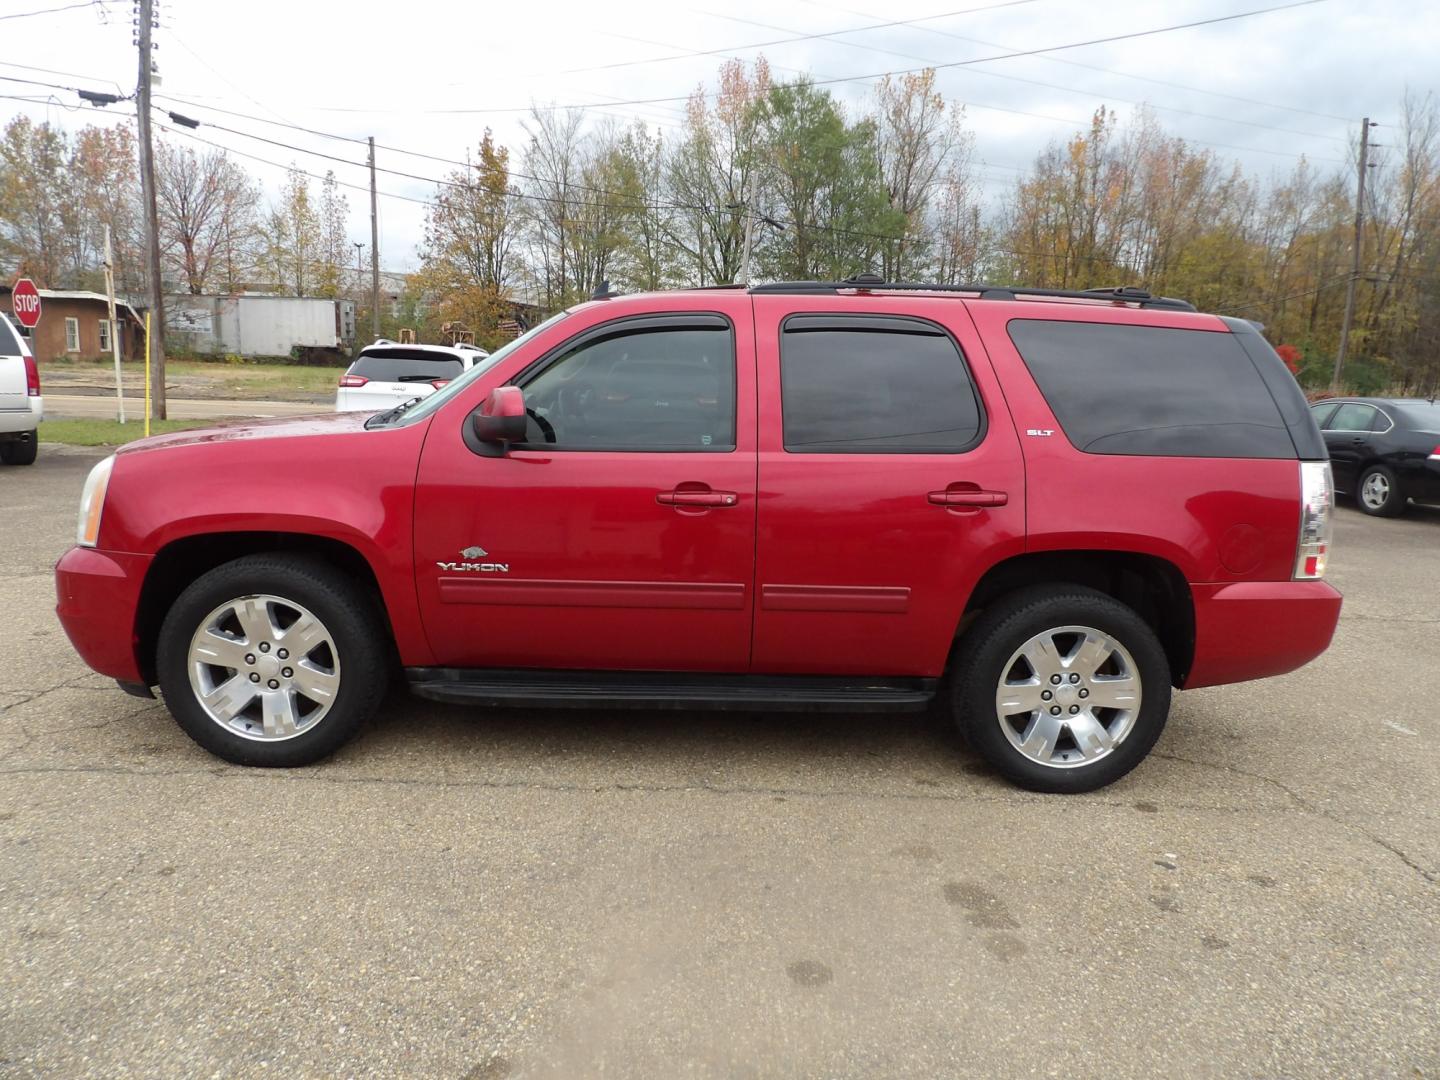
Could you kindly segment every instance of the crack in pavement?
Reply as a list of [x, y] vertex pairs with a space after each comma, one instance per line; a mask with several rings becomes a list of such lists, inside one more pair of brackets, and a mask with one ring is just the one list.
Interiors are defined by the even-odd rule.
[[1306, 813], [1325, 819], [1366, 839], [1392, 854], [1427, 882], [1431, 884], [1440, 884], [1440, 874], [1423, 866], [1391, 842], [1372, 833], [1364, 827], [1343, 819], [1314, 805], [1287, 785], [1271, 777], [1231, 765], [1199, 760], [1168, 753], [1152, 752], [1152, 756], [1200, 767], [1226, 772], [1256, 780], [1272, 786], [1285, 794], [1300, 809]]
[[[750, 785], [722, 785], [699, 782], [670, 784], [619, 781], [605, 784], [565, 783], [550, 781], [474, 779], [447, 779], [381, 776], [288, 775], [282, 772], [221, 765], [205, 768], [150, 769], [115, 766], [34, 766], [0, 769], [0, 776], [63, 774], [67, 773], [145, 777], [209, 776], [214, 778], [283, 783], [321, 783], [339, 785], [387, 785], [455, 789], [540, 791], [563, 794], [618, 793], [656, 793], [783, 797], [805, 799], [843, 799], [945, 803], [976, 803], [1019, 806], [1049, 803], [1051, 797], [1019, 792], [886, 792], [832, 791], [787, 787]], [[1161, 809], [1226, 813], [1275, 813], [1275, 807], [1235, 807], [1200, 804], [1172, 804]], [[1134, 801], [1083, 797], [1087, 805], [1133, 811]]]

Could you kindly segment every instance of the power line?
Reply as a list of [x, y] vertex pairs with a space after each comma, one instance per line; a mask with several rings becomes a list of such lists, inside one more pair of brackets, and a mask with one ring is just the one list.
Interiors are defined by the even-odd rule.
[[[1232, 101], [1326, 119], [1349, 123], [1353, 118], [1207, 89], [1082, 62], [1064, 57], [1040, 56], [1047, 62], [1080, 68], [1106, 74], [1207, 95]], [[922, 32], [993, 48], [1012, 49], [1016, 46], [959, 34], [935, 27], [916, 26]], [[802, 0], [802, 2], [830, 11], [838, 10], [854, 16], [874, 20], [873, 15], [818, 0]], [[876, 23], [860, 28], [866, 30], [883, 28], [886, 24]], [[715, 15], [726, 20], [748, 22], [733, 16]]]
[[0, 61], [0, 67], [10, 68], [77, 79], [85, 79], [108, 84], [114, 86], [119, 90], [122, 89], [119, 83], [82, 74], [16, 63], [9, 61]]
[[84, 0], [82, 2], [44, 9], [5, 15], [0, 15], [0, 21], [7, 21], [51, 14], [91, 7], [102, 7], [102, 0]]
[[[554, 74], [571, 74], [638, 66], [703, 56], [729, 56], [738, 51], [768, 47], [800, 41], [828, 38], [864, 31], [914, 25], [925, 22], [983, 11], [1012, 7], [1035, 2], [1037, 0], [1004, 0], [1001, 2], [909, 19], [882, 22], [873, 26], [812, 33], [800, 33], [776, 27], [766, 28], [793, 35], [788, 37], [721, 48], [680, 52], [669, 56], [655, 57], [561, 70]], [[680, 48], [655, 42], [644, 42], [667, 48]], [[630, 40], [644, 41], [638, 38]]]
[[[1346, 143], [1346, 137], [1304, 131], [1246, 120], [1232, 116], [1223, 116], [1170, 106], [1121, 98], [1109, 94], [1097, 95], [1085, 89], [976, 68], [975, 74], [1090, 97], [1101, 96], [1109, 100], [1137, 107], [1144, 107], [1227, 123], [1231, 123], [1315, 139], [1326, 139]], [[935, 66], [937, 62], [927, 57], [849, 41], [837, 43], [853, 48], [884, 53], [926, 63]], [[717, 17], [775, 30], [786, 29], [774, 25], [727, 15]], [[870, 30], [880, 27], [868, 27], [860, 29]]]
[[[1006, 59], [1040, 55], [1053, 52], [1140, 38], [1216, 24], [1322, 3], [1327, 0], [1292, 0], [1287, 3], [1173, 25], [1061, 44], [1007, 52], [916, 68], [813, 80], [812, 85], [820, 86], [851, 82], [867, 82], [890, 76], [918, 73], [930, 69], [949, 69]], [[319, 111], [375, 114], [399, 111], [432, 115], [472, 115], [528, 112], [537, 108], [549, 110], [586, 108], [585, 104], [532, 106], [434, 109], [364, 109], [353, 107], [316, 107]], [[640, 105], [689, 101], [692, 95], [682, 95], [617, 101], [615, 105]]]

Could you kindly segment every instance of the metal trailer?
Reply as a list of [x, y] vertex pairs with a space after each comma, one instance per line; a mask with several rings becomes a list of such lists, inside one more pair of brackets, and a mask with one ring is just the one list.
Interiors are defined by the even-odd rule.
[[176, 295], [165, 299], [166, 336], [174, 345], [197, 353], [230, 354], [246, 357], [287, 357], [297, 350], [308, 358], [340, 360], [355, 338], [355, 301], [341, 299], [256, 295], [218, 296]]

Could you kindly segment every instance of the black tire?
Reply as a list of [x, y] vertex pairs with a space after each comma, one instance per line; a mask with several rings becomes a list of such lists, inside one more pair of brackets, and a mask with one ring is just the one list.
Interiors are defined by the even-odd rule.
[[10, 465], [31, 465], [36, 461], [38, 449], [38, 439], [33, 436], [29, 439], [18, 441], [7, 441], [0, 444], [0, 462]]
[[[267, 767], [294, 767], [310, 764], [329, 755], [354, 736], [373, 714], [387, 691], [390, 660], [387, 633], [375, 600], [350, 577], [317, 558], [283, 553], [247, 556], [222, 565], [202, 575], [181, 593], [166, 615], [158, 638], [157, 675], [166, 705], [182, 729], [198, 744], [221, 758], [237, 764]], [[189, 659], [190, 641], [208, 615], [227, 601], [265, 593], [298, 603], [316, 616], [333, 641], [339, 664], [339, 686], [328, 709], [310, 729], [280, 741], [258, 741], [230, 731], [206, 712], [190, 682]]]
[[[1357, 508], [1367, 515], [1386, 517], [1397, 517], [1405, 513], [1408, 508], [1408, 498], [1393, 470], [1383, 465], [1373, 465], [1362, 471], [1355, 489], [1355, 500]], [[1386, 494], [1378, 504], [1372, 507], [1366, 500], [1366, 484], [1373, 477], [1383, 479]]]
[[[1102, 593], [1082, 586], [1062, 584], [1023, 589], [990, 605], [964, 635], [956, 652], [951, 699], [956, 720], [967, 742], [1001, 774], [1023, 788], [1039, 792], [1069, 794], [1092, 791], [1120, 779], [1142, 761], [1159, 738], [1168, 717], [1171, 694], [1170, 667], [1164, 651], [1153, 630], [1133, 609]], [[1078, 625], [1099, 630], [1123, 646], [1134, 660], [1141, 686], [1141, 705], [1124, 737], [1107, 753], [1088, 764], [1065, 767], [1045, 765], [1021, 752], [1007, 739], [996, 704], [996, 693], [1012, 655], [1033, 637], [1051, 629]]]

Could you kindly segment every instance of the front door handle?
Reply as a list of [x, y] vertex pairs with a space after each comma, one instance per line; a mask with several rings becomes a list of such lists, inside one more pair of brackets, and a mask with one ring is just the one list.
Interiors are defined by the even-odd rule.
[[735, 492], [703, 490], [687, 490], [677, 489], [673, 491], [657, 493], [656, 500], [658, 504], [684, 508], [723, 508], [737, 506], [738, 496]]
[[1005, 506], [1009, 500], [1007, 492], [970, 489], [949, 489], [941, 491], [933, 491], [928, 494], [928, 500], [931, 504], [947, 507], [961, 507], [972, 508]]

